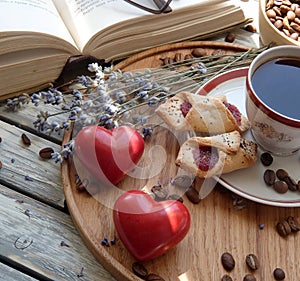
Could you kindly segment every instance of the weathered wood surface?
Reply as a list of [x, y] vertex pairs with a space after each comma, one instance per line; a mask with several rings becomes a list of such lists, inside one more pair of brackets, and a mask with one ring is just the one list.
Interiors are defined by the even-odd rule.
[[[38, 279], [42, 278], [48, 278], [52, 280], [78, 280], [78, 276], [81, 272], [83, 277], [79, 280], [113, 280], [109, 273], [105, 272], [99, 263], [98, 264], [85, 246], [76, 229], [73, 224], [69, 215], [63, 212], [0, 185], [0, 225], [1, 229], [0, 252], [2, 257], [8, 262], [23, 270], [36, 275]], [[64, 241], [69, 246], [61, 246], [61, 241]]]
[[[96, 261], [94, 257], [86, 247], [74, 226], [70, 216], [66, 211], [65, 204], [65, 199], [61, 182], [60, 165], [51, 160], [47, 160], [39, 158], [39, 150], [45, 147], [51, 147], [56, 151], [60, 150], [60, 145], [29, 132], [4, 121], [0, 121], [0, 160], [2, 164], [0, 171], [0, 229], [1, 233], [0, 250], [0, 279], [5, 281], [18, 280], [99, 280], [107, 281], [115, 279]], [[12, 114], [16, 120], [23, 120], [21, 128], [30, 128], [32, 119], [26, 120], [26, 109], [21, 112]], [[31, 146], [25, 146], [20, 138], [23, 132], [31, 139]], [[61, 241], [65, 242], [71, 247], [60, 246]]]
[[0, 280], [11, 281], [16, 281], [20, 280], [25, 281], [37, 281], [38, 279], [33, 278], [14, 269], [4, 264], [0, 263]]
[[[24, 194], [28, 194], [42, 201], [60, 208], [64, 208], [64, 196], [62, 191], [60, 171], [60, 165], [51, 160], [39, 158], [39, 152], [42, 148], [49, 147], [53, 148], [56, 152], [60, 150], [60, 146], [16, 127], [1, 121], [0, 121], [2, 141], [0, 145], [0, 152], [2, 165], [2, 169], [0, 171], [0, 183], [10, 186]], [[21, 136], [24, 132], [31, 141], [31, 145], [27, 146], [23, 144]]]

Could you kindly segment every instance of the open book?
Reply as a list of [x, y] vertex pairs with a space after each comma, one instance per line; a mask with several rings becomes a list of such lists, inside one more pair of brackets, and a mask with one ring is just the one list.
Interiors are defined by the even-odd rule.
[[204, 38], [225, 30], [245, 24], [249, 21], [245, 16], [241, 8], [229, 0], [173, 0], [171, 4], [173, 12], [159, 15], [149, 13], [133, 6], [122, 0], [0, 0], [0, 99], [15, 96], [23, 92], [31, 93], [42, 88], [55, 80], [59, 75], [68, 59], [73, 56], [88, 55], [108, 61], [118, 58], [122, 58], [142, 50], [167, 43], [177, 42], [197, 38]]

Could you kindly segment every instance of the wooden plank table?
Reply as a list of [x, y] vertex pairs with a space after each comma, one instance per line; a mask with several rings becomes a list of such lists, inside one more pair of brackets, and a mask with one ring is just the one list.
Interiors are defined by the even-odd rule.
[[[31, 280], [96, 280], [111, 281], [115, 280], [94, 257], [84, 244], [75, 227], [67, 210], [61, 180], [60, 165], [50, 160], [45, 160], [39, 157], [39, 150], [45, 147], [51, 147], [58, 152], [60, 146], [61, 136], [54, 136], [50, 141], [46, 136], [42, 137], [35, 133], [32, 124], [38, 110], [32, 105], [18, 113], [8, 113], [1, 107], [0, 119], [5, 121], [0, 121], [0, 136], [2, 140], [0, 144], [0, 160], [2, 164], [0, 171], [0, 229], [1, 233], [0, 248], [0, 279], [8, 281]], [[26, 146], [22, 143], [21, 136], [24, 132], [31, 140], [31, 146]]]

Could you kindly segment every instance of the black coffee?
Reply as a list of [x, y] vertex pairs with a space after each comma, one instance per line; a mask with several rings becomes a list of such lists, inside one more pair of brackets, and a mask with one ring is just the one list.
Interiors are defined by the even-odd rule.
[[300, 59], [292, 58], [279, 58], [270, 61], [259, 67], [254, 73], [252, 77], [252, 82], [253, 88], [259, 98], [268, 106], [279, 113], [291, 118], [300, 120]]

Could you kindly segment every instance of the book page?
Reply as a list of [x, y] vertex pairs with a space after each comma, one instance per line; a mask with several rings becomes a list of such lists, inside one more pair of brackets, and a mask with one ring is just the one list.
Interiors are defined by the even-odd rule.
[[[81, 52], [85, 45], [91, 38], [94, 35], [98, 32], [114, 24], [131, 19], [137, 18], [143, 16], [156, 16], [133, 6], [122, 0], [53, 0], [72, 35]], [[173, 0], [171, 4], [172, 9], [174, 10], [197, 4], [200, 5], [203, 3], [214, 5], [216, 3], [225, 2], [221, 0]]]
[[38, 32], [53, 35], [62, 38], [67, 41], [74, 45], [76, 44], [73, 39], [60, 16], [55, 6], [51, 0], [0, 0], [0, 37], [2, 32], [17, 31]]

